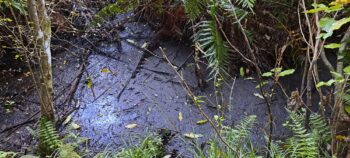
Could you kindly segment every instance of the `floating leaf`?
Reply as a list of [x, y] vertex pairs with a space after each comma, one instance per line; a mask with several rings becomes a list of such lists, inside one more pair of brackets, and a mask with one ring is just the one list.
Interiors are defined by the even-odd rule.
[[180, 122], [183, 120], [183, 116], [182, 112], [179, 112], [178, 114], [178, 118]]
[[333, 49], [334, 49], [338, 48], [342, 45], [338, 43], [332, 43], [325, 45], [324, 48]]
[[202, 125], [208, 122], [208, 120], [204, 119], [206, 120], [201, 120], [197, 121], [198, 126], [199, 125]]
[[147, 48], [148, 45], [150, 45], [146, 42], [140, 47], [143, 48]]
[[111, 72], [108, 68], [104, 68], [100, 70], [102, 71], [100, 72], [105, 73], [111, 73]]
[[125, 126], [126, 128], [131, 129], [135, 128], [139, 125], [135, 124], [129, 124]]
[[171, 155], [166, 155], [162, 158], [171, 158], [173, 156]]
[[77, 124], [73, 122], [71, 124], [71, 128], [74, 130], [79, 130], [81, 128], [80, 125]]
[[136, 43], [134, 40], [128, 39], [126, 41], [133, 44], [137, 44]]
[[88, 88], [91, 89], [92, 87], [92, 83], [93, 85], [91, 77], [87, 77], [86, 82]]
[[196, 134], [191, 132], [192, 133], [187, 133], [183, 135], [187, 138], [194, 139], [199, 138], [204, 136], [200, 134]]
[[71, 121], [72, 117], [72, 115], [71, 115], [67, 116], [67, 117], [63, 123], [61, 124], [65, 125]]
[[255, 96], [261, 99], [265, 99], [264, 98], [261, 94], [257, 93], [254, 93], [254, 97]]
[[294, 69], [287, 69], [289, 70], [285, 70], [278, 74], [278, 76], [282, 77], [285, 76], [293, 74], [295, 71]]

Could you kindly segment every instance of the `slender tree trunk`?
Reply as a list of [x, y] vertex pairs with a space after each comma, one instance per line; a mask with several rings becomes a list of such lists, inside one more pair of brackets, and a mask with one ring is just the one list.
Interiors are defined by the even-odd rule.
[[56, 120], [55, 119], [52, 96], [53, 96], [52, 72], [51, 61], [51, 53], [50, 49], [51, 37], [51, 23], [45, 7], [45, 0], [39, 0], [37, 1], [33, 0], [27, 0], [28, 10], [29, 15], [32, 23], [33, 23], [33, 30], [35, 38], [35, 43], [34, 41], [35, 46], [34, 50], [38, 56], [40, 65], [40, 81], [38, 86], [40, 87], [40, 92], [39, 96], [41, 105], [41, 112], [42, 116], [52, 121]]

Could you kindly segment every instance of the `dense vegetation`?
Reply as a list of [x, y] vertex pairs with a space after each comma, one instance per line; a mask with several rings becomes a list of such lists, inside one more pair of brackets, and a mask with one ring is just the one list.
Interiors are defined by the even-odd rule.
[[[51, 64], [51, 44], [57, 42], [52, 35], [65, 37], [67, 41], [74, 37], [104, 38], [103, 33], [110, 20], [117, 15], [130, 12], [133, 18], [147, 22], [156, 32], [147, 46], [142, 46], [142, 50], [151, 54], [155, 50], [165, 51], [159, 46], [161, 40], [169, 38], [177, 40], [187, 40], [191, 42], [199, 86], [205, 86], [205, 82], [213, 82], [219, 90], [225, 80], [229, 80], [231, 76], [252, 77], [257, 81], [259, 93], [254, 94], [261, 99], [268, 110], [268, 126], [265, 131], [266, 143], [263, 150], [257, 148], [252, 144], [251, 131], [257, 116], [248, 116], [232, 127], [224, 124], [225, 116], [209, 117], [202, 108], [203, 101], [202, 96], [197, 96], [177, 71], [180, 82], [193, 104], [216, 132], [204, 145], [195, 144], [193, 148], [189, 149], [194, 157], [202, 158], [257, 157], [349, 157], [350, 97], [348, 85], [350, 75], [349, 56], [350, 26], [349, 5], [350, 1], [346, 0], [327, 1], [323, 0], [308, 1], [304, 0], [264, 0], [260, 1], [250, 0], [121, 0], [110, 3], [90, 0], [80, 1], [85, 5], [85, 9], [74, 9], [76, 2], [66, 1], [48, 2], [31, 0], [24, 1], [16, 0], [0, 0], [1, 17], [0, 22], [0, 58], [6, 59], [6, 66], [21, 60], [20, 65], [30, 70], [41, 107], [41, 116], [37, 130], [29, 130], [39, 141], [36, 152], [30, 151], [34, 155], [65, 158], [90, 156], [101, 157], [129, 157], [133, 158], [150, 157], [176, 157], [176, 154], [166, 155], [163, 147], [165, 138], [158, 133], [140, 138], [139, 145], [118, 151], [110, 151], [94, 154], [82, 149], [86, 140], [69, 132], [64, 137], [60, 137], [56, 128], [65, 123], [66, 117], [57, 118], [53, 102], [53, 86]], [[272, 140], [275, 118], [271, 109], [276, 90], [282, 90], [288, 99], [287, 109], [289, 116], [284, 126], [291, 130], [292, 136], [282, 140]], [[295, 73], [298, 68], [302, 73], [300, 88], [288, 94], [284, 90], [281, 80]], [[23, 155], [10, 151], [0, 151], [0, 158], [16, 157]], [[192, 133], [186, 136], [195, 140], [199, 135]], [[331, 79], [324, 81], [320, 79], [321, 74]], [[91, 86], [91, 80], [87, 80], [87, 87]], [[68, 98], [64, 103], [70, 103], [72, 99]], [[171, 65], [167, 57], [162, 58]], [[314, 99], [314, 92], [320, 99]], [[122, 26], [112, 26], [123, 30]]]

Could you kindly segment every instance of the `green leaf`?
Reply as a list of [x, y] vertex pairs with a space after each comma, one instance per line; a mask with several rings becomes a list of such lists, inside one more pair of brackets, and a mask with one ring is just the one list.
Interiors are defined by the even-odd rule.
[[344, 18], [335, 22], [334, 24], [333, 22], [332, 29], [333, 30], [337, 30], [343, 25], [349, 22], [350, 22], [350, 17], [346, 17], [348, 18]]
[[261, 75], [264, 77], [270, 77], [274, 74], [271, 72], [266, 72]]
[[345, 74], [349, 75], [350, 73], [350, 66], [348, 66], [343, 69], [343, 70]]
[[287, 69], [289, 70], [285, 70], [278, 74], [278, 76], [282, 77], [285, 76], [293, 74], [295, 71], [295, 69]]
[[325, 44], [324, 48], [333, 49], [340, 48], [341, 44], [337, 43], [331, 43], [326, 45]]
[[243, 77], [244, 77], [245, 74], [244, 67], [241, 67], [240, 70], [240, 76]]
[[349, 114], [350, 114], [350, 106], [348, 105], [347, 104], [344, 108], [345, 111]]
[[324, 81], [318, 83], [316, 86], [318, 88], [324, 86], [331, 86], [332, 85], [337, 81], [333, 79], [330, 80], [326, 82], [322, 82]]

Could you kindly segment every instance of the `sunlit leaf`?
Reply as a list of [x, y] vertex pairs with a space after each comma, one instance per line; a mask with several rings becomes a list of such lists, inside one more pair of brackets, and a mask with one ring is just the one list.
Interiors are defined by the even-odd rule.
[[332, 43], [325, 45], [324, 48], [333, 49], [334, 49], [338, 48], [342, 45], [338, 43]]
[[285, 76], [293, 74], [295, 71], [294, 69], [287, 69], [289, 70], [285, 70], [278, 74], [278, 76], [282, 77]]
[[271, 72], [266, 72], [261, 75], [264, 77], [270, 77], [274, 74]]
[[348, 66], [343, 69], [343, 70], [345, 74], [349, 75], [350, 73], [350, 66]]

